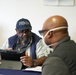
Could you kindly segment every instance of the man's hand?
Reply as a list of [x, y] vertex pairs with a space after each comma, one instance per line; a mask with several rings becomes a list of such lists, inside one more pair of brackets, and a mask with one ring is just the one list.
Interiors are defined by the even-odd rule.
[[20, 57], [20, 61], [24, 64], [23, 65], [30, 67], [33, 66], [33, 62], [31, 58], [30, 59], [30, 55], [29, 57], [27, 51], [26, 54], [27, 55]]

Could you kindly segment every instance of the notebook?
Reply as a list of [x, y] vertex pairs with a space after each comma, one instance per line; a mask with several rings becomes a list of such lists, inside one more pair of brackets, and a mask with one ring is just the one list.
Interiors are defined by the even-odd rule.
[[20, 58], [23, 54], [23, 53], [15, 51], [16, 50], [4, 50], [0, 49], [1, 60], [0, 67], [0, 68], [7, 69], [8, 69], [21, 70], [22, 66], [22, 63], [20, 62]]

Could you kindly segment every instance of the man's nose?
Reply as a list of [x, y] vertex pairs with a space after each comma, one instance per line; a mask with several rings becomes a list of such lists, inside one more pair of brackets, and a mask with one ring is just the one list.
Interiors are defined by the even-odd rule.
[[25, 36], [26, 34], [26, 32], [23, 32], [22, 35]]
[[23, 36], [27, 35], [25, 34], [27, 33], [23, 33]]

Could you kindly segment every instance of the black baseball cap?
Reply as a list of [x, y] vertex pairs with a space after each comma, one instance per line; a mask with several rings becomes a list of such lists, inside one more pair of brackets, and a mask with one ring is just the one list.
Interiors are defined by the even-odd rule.
[[29, 20], [24, 18], [20, 19], [19, 19], [16, 24], [16, 30], [17, 28], [20, 32], [21, 31], [25, 29], [32, 30], [32, 27]]

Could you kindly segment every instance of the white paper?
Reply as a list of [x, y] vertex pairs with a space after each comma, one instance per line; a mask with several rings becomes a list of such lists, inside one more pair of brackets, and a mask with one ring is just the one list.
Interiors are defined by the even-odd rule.
[[25, 71], [35, 71], [42, 72], [42, 67], [41, 66], [37, 66], [37, 67], [26, 68]]

